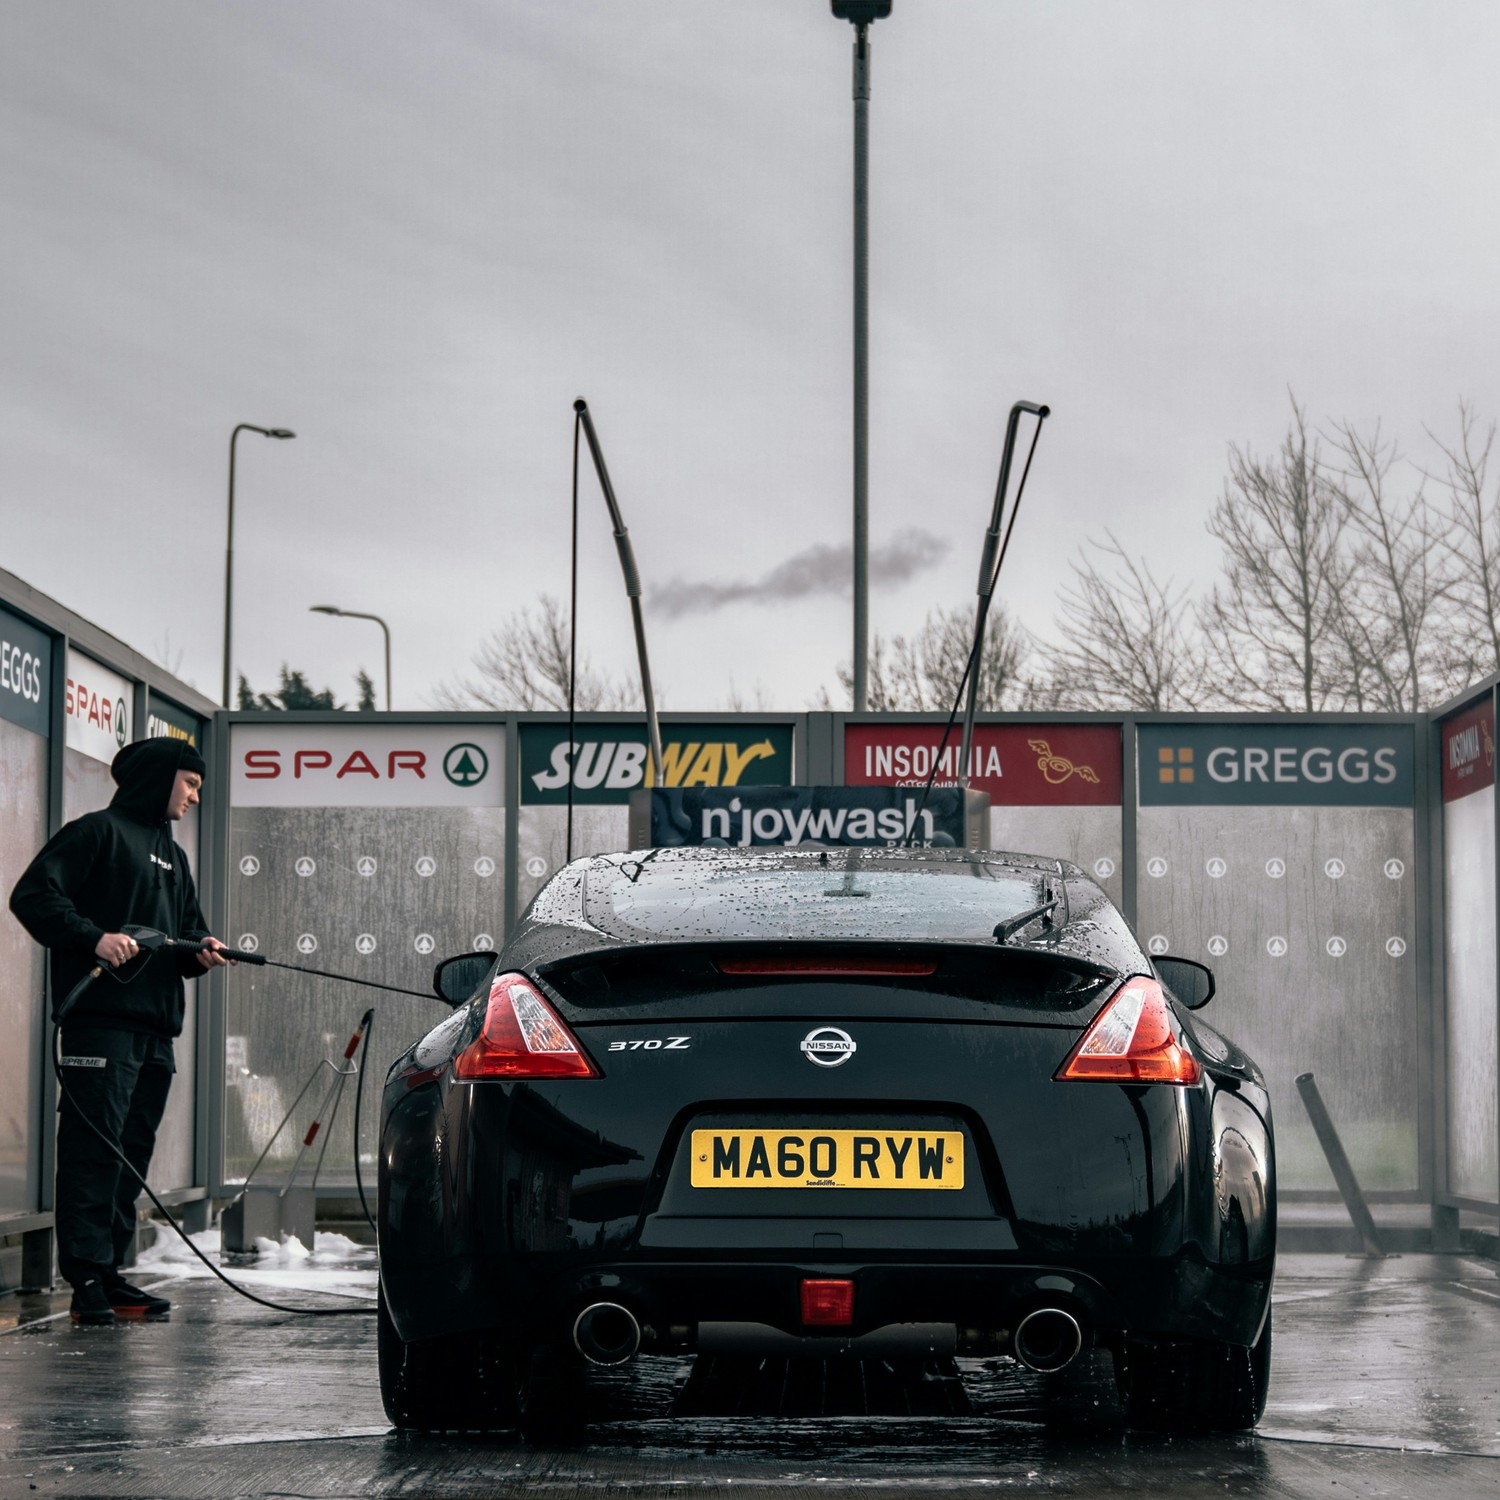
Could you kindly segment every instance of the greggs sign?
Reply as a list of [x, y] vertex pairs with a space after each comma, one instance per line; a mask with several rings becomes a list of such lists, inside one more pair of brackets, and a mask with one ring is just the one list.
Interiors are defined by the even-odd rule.
[[1141, 805], [1412, 806], [1415, 789], [1414, 732], [1410, 726], [1332, 722], [1321, 724], [1144, 724], [1139, 731], [1139, 794]]
[[[1122, 786], [1121, 732], [1116, 725], [1044, 724], [976, 724], [968, 771], [972, 788], [989, 794], [992, 806], [1120, 805]], [[932, 776], [934, 786], [953, 786], [960, 780], [961, 726], [956, 723], [945, 741], [942, 723], [896, 724], [847, 724], [844, 747], [844, 782], [851, 786], [923, 786]]]
[[230, 805], [237, 807], [454, 807], [497, 806], [504, 804], [504, 730], [467, 724], [395, 726], [304, 725], [234, 725], [230, 737]]

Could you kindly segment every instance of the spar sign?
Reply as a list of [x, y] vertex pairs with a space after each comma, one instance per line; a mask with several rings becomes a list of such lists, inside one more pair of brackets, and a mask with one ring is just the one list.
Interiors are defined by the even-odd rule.
[[[988, 793], [993, 806], [1117, 806], [1121, 803], [1122, 765], [1121, 733], [1117, 724], [976, 724], [968, 771], [971, 788]], [[855, 723], [845, 728], [844, 779], [849, 786], [924, 786], [932, 776], [934, 786], [952, 786], [960, 780], [961, 727], [955, 724], [945, 741], [942, 723]]]
[[[558, 805], [566, 803], [571, 779], [575, 805], [628, 804], [632, 790], [655, 785], [644, 724], [575, 725], [575, 739], [569, 740], [567, 724], [524, 724], [520, 725], [521, 799], [524, 805]], [[668, 788], [728, 788], [789, 785], [792, 780], [793, 729], [789, 724], [702, 723], [662, 725], [663, 781]]]
[[70, 646], [68, 651], [65, 693], [65, 743], [67, 747], [108, 764], [133, 737], [133, 712], [134, 684]]
[[486, 807], [504, 805], [504, 732], [502, 728], [469, 724], [388, 726], [348, 725], [239, 725], [232, 726], [230, 738], [231, 804], [237, 807]]

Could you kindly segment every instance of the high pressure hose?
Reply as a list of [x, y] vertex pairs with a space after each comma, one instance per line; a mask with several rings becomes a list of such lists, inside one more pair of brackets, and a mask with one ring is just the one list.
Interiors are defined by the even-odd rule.
[[354, 1146], [354, 1165], [356, 1185], [363, 1215], [372, 1232], [378, 1234], [376, 1222], [369, 1209], [362, 1179], [360, 1148], [360, 1129], [362, 1092], [368, 1053], [373, 1029], [374, 1011], [372, 1007], [364, 1018], [364, 1037], [357, 1077], [353, 1126]]
[[[57, 1082], [67, 1104], [131, 1174], [167, 1223], [209, 1271], [235, 1293], [268, 1309], [305, 1316], [374, 1315], [375, 1309], [369, 1306], [316, 1308], [291, 1306], [261, 1296], [230, 1278], [206, 1256], [113, 1139], [78, 1104], [69, 1090], [61, 1050], [61, 1025], [85, 991], [107, 972], [117, 983], [128, 984], [134, 980], [117, 979], [108, 964], [96, 964], [55, 1008], [52, 1033], [52, 1051]], [[436, 997], [420, 992], [270, 959], [263, 955], [220, 946], [215, 951], [230, 961], [281, 968], [427, 999]], [[174, 939], [152, 929], [130, 926], [121, 929], [136, 940], [147, 963], [161, 949], [200, 954], [209, 948], [209, 943]], [[359, 1126], [363, 1076], [373, 1022], [373, 1010], [366, 1017], [364, 1047], [356, 1089], [355, 1120], [355, 1172], [362, 1210], [372, 1230], [376, 1227], [365, 1197], [359, 1161]]]

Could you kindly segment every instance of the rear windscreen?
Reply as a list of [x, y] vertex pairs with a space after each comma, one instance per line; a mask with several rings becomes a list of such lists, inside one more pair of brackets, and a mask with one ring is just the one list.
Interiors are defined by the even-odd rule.
[[1051, 897], [1042, 873], [973, 861], [871, 868], [871, 863], [836, 855], [827, 859], [759, 861], [754, 858], [631, 861], [588, 872], [585, 899], [588, 922], [616, 938], [685, 941], [709, 939], [992, 941], [996, 924], [1033, 909]]

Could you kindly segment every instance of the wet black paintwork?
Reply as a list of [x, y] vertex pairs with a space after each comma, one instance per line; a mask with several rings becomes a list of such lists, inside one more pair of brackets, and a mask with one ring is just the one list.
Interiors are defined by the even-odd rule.
[[[380, 1214], [384, 1288], [396, 1327], [407, 1340], [477, 1328], [525, 1343], [558, 1341], [576, 1309], [599, 1295], [631, 1303], [654, 1331], [708, 1320], [755, 1321], [798, 1332], [797, 1286], [803, 1275], [838, 1274], [856, 1278], [856, 1334], [886, 1322], [947, 1322], [995, 1338], [1027, 1307], [1050, 1301], [1073, 1309], [1105, 1340], [1131, 1332], [1253, 1342], [1263, 1317], [1274, 1263], [1274, 1162], [1267, 1092], [1252, 1062], [1197, 1016], [1178, 1015], [1206, 1070], [1197, 1088], [1055, 1083], [1053, 1074], [1111, 989], [1090, 982], [1081, 999], [1032, 982], [1023, 1005], [981, 1004], [972, 980], [734, 984], [725, 995], [665, 985], [628, 1004], [581, 1003], [570, 977], [581, 963], [619, 955], [619, 939], [584, 922], [581, 876], [570, 867], [543, 892], [499, 965], [538, 977], [605, 1076], [587, 1080], [455, 1083], [448, 1063], [478, 1033], [484, 1002], [477, 998], [396, 1063], [387, 1084], [382, 1134]], [[958, 1121], [966, 1135], [969, 1176], [962, 1193], [912, 1194], [859, 1190], [691, 1189], [686, 1185], [688, 1131], [708, 1118], [754, 1126], [878, 1122], [932, 1128]], [[1115, 974], [1146, 971], [1146, 961], [1095, 885], [1070, 870], [1074, 979], [1105, 962]], [[838, 1069], [811, 1068], [798, 1049], [813, 1024], [840, 1023], [858, 1042], [857, 1056]], [[688, 1037], [687, 1047], [610, 1051], [610, 1043]], [[685, 949], [684, 965], [701, 974], [702, 947]], [[992, 944], [982, 955], [1002, 966], [1008, 956]]]

